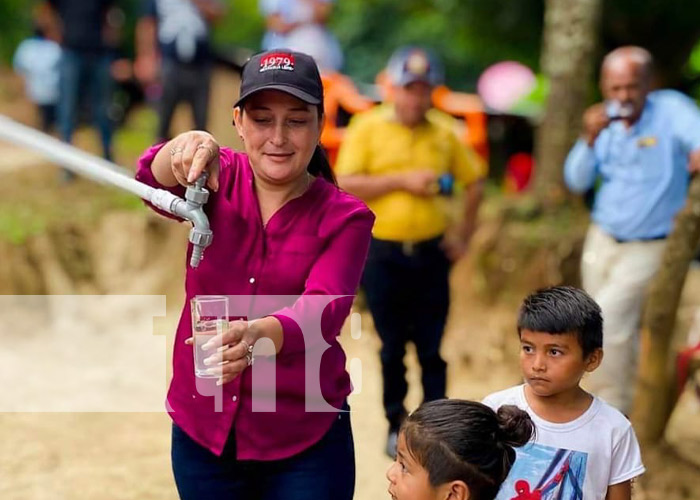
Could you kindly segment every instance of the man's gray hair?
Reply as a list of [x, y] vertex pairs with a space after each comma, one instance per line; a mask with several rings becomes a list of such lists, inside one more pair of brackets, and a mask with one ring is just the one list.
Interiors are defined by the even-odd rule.
[[622, 63], [632, 62], [640, 67], [643, 71], [646, 78], [650, 78], [653, 72], [653, 58], [650, 52], [643, 48], [638, 46], [622, 46], [612, 51], [605, 56], [602, 65], [602, 72], [604, 73], [606, 68]]

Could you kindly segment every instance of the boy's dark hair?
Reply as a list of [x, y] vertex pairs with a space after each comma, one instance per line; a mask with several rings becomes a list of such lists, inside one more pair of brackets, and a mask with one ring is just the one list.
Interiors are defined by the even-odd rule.
[[534, 424], [527, 413], [514, 406], [504, 405], [496, 412], [482, 403], [453, 399], [442, 399], [423, 404], [405, 420], [401, 428], [409, 454], [428, 472], [429, 482], [434, 487], [456, 480], [462, 480], [469, 487], [471, 500], [491, 500], [495, 498], [502, 483], [506, 478], [516, 457], [513, 447], [522, 446], [532, 438], [535, 430]]
[[584, 290], [569, 286], [555, 286], [538, 290], [527, 297], [520, 308], [517, 325], [519, 336], [523, 329], [552, 334], [562, 334], [571, 333], [575, 334], [585, 357], [602, 347], [603, 335], [603, 322], [600, 307]]

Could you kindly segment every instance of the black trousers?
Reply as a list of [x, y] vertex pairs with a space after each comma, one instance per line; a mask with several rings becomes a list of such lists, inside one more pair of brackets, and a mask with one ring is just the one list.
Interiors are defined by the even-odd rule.
[[195, 130], [206, 130], [207, 126], [209, 97], [212, 71], [212, 65], [209, 61], [193, 64], [182, 63], [169, 58], [164, 58], [162, 62], [161, 74], [162, 80], [162, 94], [158, 109], [159, 120], [157, 134], [159, 140], [164, 140], [170, 138], [170, 130], [172, 118], [177, 105], [181, 102], [188, 102], [191, 107]]
[[406, 414], [404, 401], [408, 388], [405, 376], [406, 368], [403, 361], [406, 343], [411, 340], [415, 345], [422, 372], [422, 383], [425, 401], [444, 398], [446, 389], [446, 364], [441, 357], [439, 351], [449, 307], [449, 261], [439, 246], [440, 238], [413, 244], [373, 239], [362, 281], [370, 311], [373, 317], [376, 329], [382, 341], [381, 356], [383, 380], [383, 404], [391, 430], [396, 430]]
[[39, 113], [40, 125], [40, 130], [45, 133], [50, 133], [53, 128], [57, 123], [57, 104], [38, 104], [37, 107]]

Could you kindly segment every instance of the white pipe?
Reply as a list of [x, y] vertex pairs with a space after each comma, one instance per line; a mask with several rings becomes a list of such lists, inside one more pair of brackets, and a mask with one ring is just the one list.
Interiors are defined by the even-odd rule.
[[194, 245], [190, 263], [192, 267], [197, 267], [202, 258], [204, 249], [211, 243], [213, 237], [207, 218], [202, 209], [208, 195], [204, 185], [207, 177], [200, 177], [194, 185], [187, 188], [186, 201], [163, 189], [157, 189], [133, 179], [130, 171], [113, 163], [78, 149], [32, 128], [19, 123], [3, 115], [0, 115], [0, 138], [40, 153], [50, 161], [58, 164], [76, 173], [101, 183], [112, 185], [132, 193], [161, 209], [190, 221], [193, 225], [189, 240]]
[[19, 123], [3, 115], [0, 115], [0, 138], [15, 144], [26, 147], [41, 154], [49, 160], [62, 166], [74, 172], [103, 184], [111, 184], [135, 194], [141, 198], [151, 201], [155, 189], [132, 178], [133, 174], [128, 170], [113, 163], [83, 151], [32, 128]]

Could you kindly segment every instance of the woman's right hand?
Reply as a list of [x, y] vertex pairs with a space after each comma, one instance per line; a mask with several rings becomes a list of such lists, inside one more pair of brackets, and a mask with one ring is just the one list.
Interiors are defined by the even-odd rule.
[[162, 152], [169, 154], [169, 163], [170, 173], [180, 185], [188, 186], [194, 183], [205, 169], [210, 174], [206, 185], [216, 192], [219, 187], [218, 177], [220, 164], [219, 159], [219, 145], [212, 135], [203, 131], [190, 131], [178, 135], [166, 144]]

